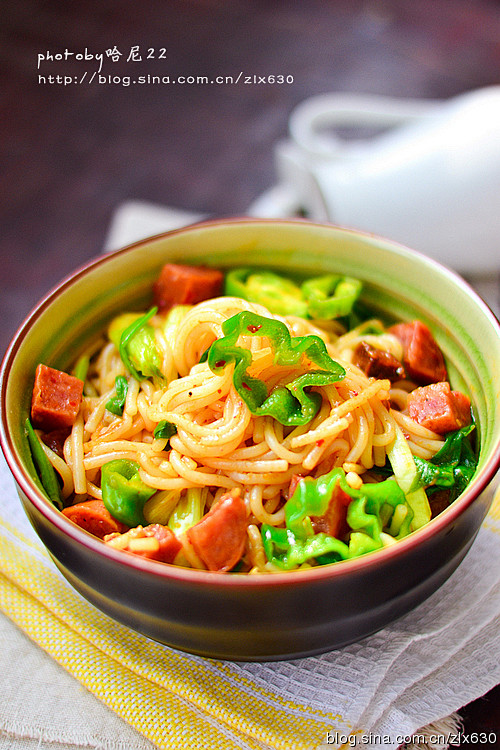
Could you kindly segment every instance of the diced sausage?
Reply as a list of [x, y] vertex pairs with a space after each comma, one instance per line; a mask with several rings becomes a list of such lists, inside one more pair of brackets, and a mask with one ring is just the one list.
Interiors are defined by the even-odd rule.
[[[341, 539], [349, 530], [346, 519], [347, 513], [347, 507], [352, 499], [348, 494], [344, 492], [337, 483], [330, 499], [327, 510], [323, 516], [311, 516], [311, 520], [315, 534], [322, 532]], [[296, 474], [291, 477], [288, 494], [288, 498], [291, 498], [303, 476], [299, 474]]]
[[421, 385], [447, 380], [447, 371], [443, 356], [432, 334], [426, 325], [420, 321], [416, 320], [408, 323], [400, 323], [387, 329], [403, 343], [403, 363], [409, 378]]
[[387, 379], [393, 382], [405, 378], [405, 371], [401, 362], [389, 352], [377, 348], [372, 346], [363, 340], [358, 345], [354, 351], [353, 356], [353, 364], [365, 372], [368, 377], [373, 377], [379, 379]]
[[221, 271], [209, 267], [191, 266], [167, 263], [163, 267], [157, 280], [153, 286], [154, 303], [160, 311], [165, 311], [178, 304], [196, 304], [202, 301], [218, 296], [222, 293], [224, 277]]
[[126, 531], [129, 528], [115, 519], [113, 517], [106, 508], [101, 500], [94, 499], [75, 504], [64, 509], [62, 513], [76, 524], [90, 533], [102, 539], [107, 535]]
[[471, 410], [471, 402], [467, 395], [460, 391], [451, 391], [453, 399], [455, 412], [457, 416], [457, 422], [459, 422], [459, 427], [461, 427], [471, 423], [472, 419]]
[[127, 551], [145, 558], [167, 563], [172, 563], [183, 545], [169, 527], [157, 523], [144, 526], [139, 526], [130, 530], [123, 534], [111, 533], [103, 539], [109, 545], [124, 551]]
[[443, 434], [459, 429], [471, 422], [470, 399], [460, 391], [452, 391], [448, 382], [440, 382], [417, 388], [408, 395], [407, 405], [410, 417], [423, 426], [439, 434]]
[[235, 489], [224, 495], [215, 503], [207, 514], [196, 524], [187, 530], [186, 534], [197, 555], [210, 571], [228, 571], [239, 561], [243, 553], [246, 539], [247, 517], [246, 507], [239, 490]]
[[347, 515], [347, 507], [352, 499], [348, 494], [344, 492], [337, 483], [328, 505], [328, 508], [323, 516], [311, 516], [311, 520], [315, 534], [323, 532], [331, 536], [341, 539], [349, 530], [346, 519]]
[[71, 427], [75, 422], [81, 403], [84, 384], [82, 380], [59, 370], [49, 367], [43, 364], [39, 364], [36, 371], [32, 397], [31, 414], [33, 425], [46, 432], [56, 429]]

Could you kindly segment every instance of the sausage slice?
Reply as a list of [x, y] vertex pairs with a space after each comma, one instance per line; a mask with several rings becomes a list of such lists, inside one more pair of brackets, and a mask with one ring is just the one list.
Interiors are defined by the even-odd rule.
[[207, 514], [196, 524], [187, 530], [186, 534], [196, 553], [210, 571], [227, 571], [234, 567], [242, 556], [244, 550], [246, 538], [247, 518], [246, 507], [239, 490], [235, 489], [224, 495], [215, 503]]
[[121, 533], [127, 530], [128, 527], [113, 518], [101, 500], [94, 499], [79, 503], [65, 508], [62, 512], [65, 516], [82, 528], [92, 534], [102, 539], [108, 534]]

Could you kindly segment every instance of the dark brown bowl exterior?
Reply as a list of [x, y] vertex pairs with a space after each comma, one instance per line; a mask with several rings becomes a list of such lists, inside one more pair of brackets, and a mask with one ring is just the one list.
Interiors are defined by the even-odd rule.
[[335, 649], [359, 640], [389, 624], [425, 600], [445, 582], [466, 555], [492, 502], [492, 486], [455, 518], [434, 520], [435, 528], [423, 539], [412, 538], [402, 542], [396, 553], [389, 549], [360, 559], [294, 575], [288, 573], [257, 577], [200, 573], [149, 562], [144, 563], [131, 555], [109, 551], [97, 542], [100, 554], [96, 565], [96, 541], [86, 534], [71, 534], [58, 517], [53, 520], [17, 487], [26, 512], [40, 538], [51, 554], [58, 568], [77, 591], [95, 606], [119, 622], [153, 639], [178, 649], [208, 657], [240, 661], [261, 661], [301, 657]]
[[[236, 220], [203, 224], [163, 235], [91, 262], [60, 283], [32, 312], [17, 334], [2, 363], [0, 382], [0, 441], [27, 516], [61, 572], [78, 592], [112, 618], [154, 639], [179, 649], [209, 657], [237, 660], [270, 660], [299, 657], [337, 648], [360, 639], [384, 627], [425, 600], [443, 584], [466, 555], [492, 502], [494, 478], [500, 464], [500, 382], [499, 378], [500, 344], [498, 326], [490, 312], [463, 281], [432, 261], [388, 241], [331, 226], [316, 225], [305, 222]], [[64, 369], [95, 333], [128, 304], [146, 305], [152, 284], [161, 265], [165, 262], [210, 263], [224, 268], [252, 263], [294, 269], [307, 275], [336, 271], [358, 276], [365, 283], [368, 302], [395, 318], [420, 317], [432, 328], [447, 356], [455, 385], [468, 391], [473, 397], [481, 443], [479, 472], [462, 496], [423, 528], [394, 545], [359, 558], [313, 569], [266, 575], [219, 574], [170, 566], [115, 550], [71, 523], [44, 498], [29, 475], [23, 425], [28, 413], [33, 374], [39, 360]]]

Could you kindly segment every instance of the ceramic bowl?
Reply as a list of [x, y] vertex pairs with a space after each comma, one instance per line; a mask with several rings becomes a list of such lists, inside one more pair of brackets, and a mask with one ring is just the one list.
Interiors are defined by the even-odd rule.
[[[500, 463], [500, 340], [498, 322], [474, 292], [455, 274], [427, 258], [390, 241], [344, 229], [301, 221], [233, 220], [201, 224], [158, 236], [92, 261], [63, 281], [38, 304], [22, 325], [5, 356], [1, 371], [2, 446], [28, 517], [59, 569], [78, 592], [111, 617], [154, 639], [177, 648], [202, 655], [235, 660], [263, 660], [296, 657], [333, 649], [360, 639], [394, 621], [430, 596], [455, 570], [468, 551], [492, 501], [494, 479]], [[359, 277], [364, 283], [364, 300], [381, 314], [398, 319], [420, 318], [431, 328], [445, 355], [453, 387], [467, 391], [472, 399], [481, 447], [477, 474], [462, 496], [425, 527], [392, 546], [359, 558], [309, 570], [263, 575], [225, 575], [170, 566], [116, 551], [71, 523], [40, 494], [28, 471], [23, 423], [28, 415], [35, 367], [41, 361], [64, 370], [84, 346], [117, 313], [127, 308], [150, 305], [152, 283], [165, 261], [218, 266], [257, 265], [308, 275], [334, 271]]]

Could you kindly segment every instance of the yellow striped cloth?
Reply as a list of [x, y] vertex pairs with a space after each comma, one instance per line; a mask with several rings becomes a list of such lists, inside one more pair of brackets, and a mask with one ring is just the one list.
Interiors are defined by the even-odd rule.
[[339, 725], [333, 712], [311, 711], [307, 705], [289, 705], [279, 695], [255, 685], [244, 684], [243, 678], [236, 675], [229, 664], [185, 655], [156, 643], [112, 621], [74, 593], [55, 571], [49, 556], [0, 516], [0, 608], [28, 635], [94, 694], [159, 747], [171, 749], [207, 747], [228, 750], [238, 747], [262, 748], [262, 742], [273, 748], [309, 748], [321, 742], [328, 730]]
[[[222, 750], [272, 748], [276, 750], [312, 750], [334, 733], [349, 734], [362, 713], [363, 703], [371, 699], [365, 684], [382, 680], [389, 667], [377, 662], [377, 652], [387, 648], [387, 636], [374, 636], [365, 642], [329, 655], [289, 662], [244, 665], [201, 658], [181, 653], [154, 642], [116, 623], [82, 599], [64, 580], [35, 536], [15, 522], [8, 508], [18, 502], [11, 484], [4, 489], [0, 525], [0, 608], [22, 630], [90, 691], [158, 747], [169, 750], [211, 748]], [[500, 525], [500, 492], [487, 522], [484, 533], [493, 531], [497, 542]], [[408, 634], [404, 642], [399, 630], [399, 653], [403, 652], [414, 635]]]

